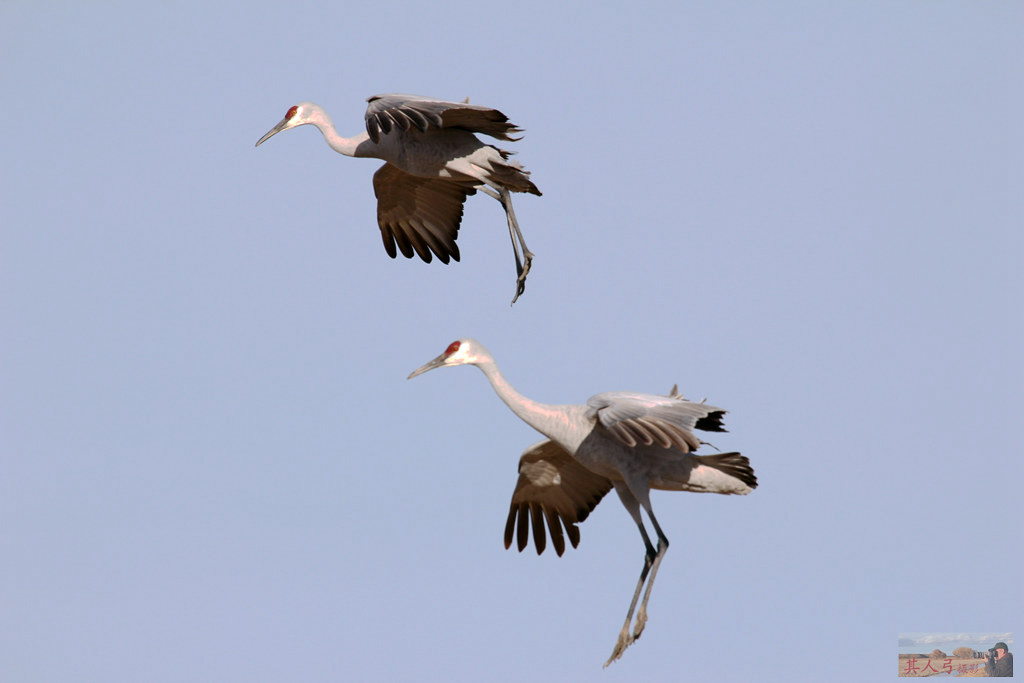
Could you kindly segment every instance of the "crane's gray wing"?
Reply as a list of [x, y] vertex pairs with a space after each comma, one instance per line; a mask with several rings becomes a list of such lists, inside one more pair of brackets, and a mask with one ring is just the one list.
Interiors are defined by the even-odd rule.
[[674, 386], [672, 395], [665, 396], [628, 392], [608, 392], [595, 395], [588, 400], [586, 416], [597, 421], [625, 445], [629, 446], [657, 444], [665, 448], [675, 448], [684, 453], [689, 453], [699, 448], [701, 441], [693, 433], [694, 429], [709, 431], [725, 431], [722, 422], [725, 410], [702, 403], [694, 402], [681, 398]]
[[518, 550], [523, 551], [527, 545], [531, 526], [537, 553], [541, 555], [546, 545], [544, 522], [545, 518], [557, 554], [561, 556], [565, 549], [562, 524], [574, 548], [578, 546], [580, 535], [576, 524], [584, 521], [612, 486], [611, 482], [585, 468], [566, 451], [549, 439], [528, 448], [521, 457], [519, 464], [519, 477], [513, 494], [504, 534], [505, 547], [509, 549], [515, 532]]
[[415, 252], [425, 262], [431, 262], [433, 252], [446, 265], [451, 258], [459, 262], [460, 256], [456, 240], [463, 213], [463, 205], [467, 197], [476, 193], [471, 185], [445, 180], [413, 176], [390, 164], [385, 164], [373, 175], [373, 188], [378, 201], [377, 216], [383, 242], [389, 256], [396, 258], [396, 246], [406, 258], [412, 258]]
[[399, 94], [386, 94], [369, 97], [365, 118], [367, 132], [374, 143], [379, 142], [381, 135], [389, 133], [395, 127], [405, 131], [414, 126], [423, 133], [430, 127], [441, 128], [462, 128], [472, 132], [485, 134], [498, 139], [513, 141], [519, 139], [510, 136], [523, 131], [508, 121], [507, 116], [495, 109], [471, 104], [445, 101], [422, 96]]

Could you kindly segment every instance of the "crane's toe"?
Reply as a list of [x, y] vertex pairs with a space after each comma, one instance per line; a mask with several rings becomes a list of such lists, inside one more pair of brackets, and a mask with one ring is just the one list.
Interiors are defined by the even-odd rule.
[[631, 643], [633, 639], [629, 636], [629, 626], [627, 623], [619, 635], [615, 646], [611, 655], [604, 665], [605, 669], [613, 662], [621, 658], [626, 649]]
[[511, 303], [514, 304], [525, 290], [525, 284], [527, 275], [531, 267], [533, 256], [533, 252], [525, 251], [524, 258], [521, 264], [517, 253], [516, 258], [517, 275], [516, 286], [516, 293]]
[[645, 627], [648, 617], [647, 618], [646, 605], [642, 604], [637, 613], [633, 634], [631, 642], [639, 639]]
[[525, 280], [528, 273], [530, 271], [534, 254], [526, 249], [523, 255], [523, 264], [518, 270], [518, 279], [525, 284]]
[[525, 278], [521, 277], [517, 279], [516, 292], [510, 304], [514, 304], [525, 290]]

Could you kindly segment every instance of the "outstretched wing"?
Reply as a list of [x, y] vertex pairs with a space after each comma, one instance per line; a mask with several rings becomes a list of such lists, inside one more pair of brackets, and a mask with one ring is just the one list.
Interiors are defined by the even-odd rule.
[[429, 127], [442, 128], [462, 128], [472, 132], [485, 134], [501, 140], [513, 141], [519, 139], [511, 136], [522, 131], [508, 120], [507, 116], [495, 109], [462, 102], [452, 102], [414, 95], [398, 94], [384, 94], [370, 97], [365, 117], [367, 132], [374, 143], [379, 142], [381, 135], [389, 133], [394, 126], [406, 131], [413, 127], [425, 132]]
[[566, 548], [562, 529], [563, 525], [573, 547], [577, 547], [580, 537], [576, 524], [584, 521], [612, 486], [610, 481], [586, 469], [561, 447], [548, 439], [528, 448], [521, 457], [519, 464], [519, 477], [513, 494], [504, 534], [505, 547], [510, 548], [515, 531], [518, 550], [523, 551], [527, 545], [531, 526], [537, 553], [541, 554], [546, 546], [545, 519], [557, 554], [561, 556]]
[[446, 179], [426, 178], [411, 175], [390, 164], [384, 164], [373, 176], [374, 193], [378, 200], [377, 219], [386, 251], [393, 259], [397, 255], [396, 246], [406, 258], [412, 258], [415, 252], [424, 262], [431, 262], [433, 252], [445, 264], [451, 259], [459, 262], [460, 256], [456, 240], [462, 217], [465, 199], [476, 192], [471, 186]]
[[665, 448], [675, 448], [684, 453], [689, 453], [698, 449], [702, 441], [693, 434], [694, 429], [709, 431], [725, 431], [722, 422], [725, 410], [702, 403], [694, 402], [681, 398], [674, 387], [671, 395], [665, 396], [628, 392], [607, 392], [592, 396], [587, 402], [587, 417], [595, 419], [625, 445], [632, 447], [642, 444], [646, 445], [657, 444]]

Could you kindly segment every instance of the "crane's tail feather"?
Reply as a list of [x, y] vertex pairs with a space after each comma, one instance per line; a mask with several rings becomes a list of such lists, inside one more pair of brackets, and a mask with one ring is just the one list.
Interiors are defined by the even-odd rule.
[[730, 452], [714, 455], [692, 456], [699, 464], [713, 469], [738, 480], [751, 489], [756, 488], [758, 483], [753, 469], [748, 458], [737, 452]]
[[512, 192], [530, 193], [538, 196], [542, 196], [541, 192], [530, 179], [530, 172], [517, 162], [509, 160], [512, 152], [492, 146], [501, 156], [502, 162], [492, 158], [490, 165], [490, 175], [497, 185], [505, 187]]
[[687, 455], [683, 461], [666, 461], [666, 466], [653, 472], [649, 483], [653, 489], [745, 495], [758, 486], [758, 482], [748, 459], [737, 451], [710, 455]]

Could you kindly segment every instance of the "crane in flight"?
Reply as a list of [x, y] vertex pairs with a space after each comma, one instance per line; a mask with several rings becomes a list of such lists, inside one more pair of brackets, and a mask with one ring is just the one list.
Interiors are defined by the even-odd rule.
[[378, 201], [377, 218], [386, 252], [394, 259], [399, 251], [409, 259], [416, 254], [426, 263], [435, 255], [446, 264], [452, 259], [459, 261], [460, 255], [456, 240], [466, 198], [479, 190], [498, 200], [505, 210], [515, 258], [517, 277], [514, 303], [523, 292], [534, 254], [525, 245], [511, 202], [511, 192], [541, 193], [520, 163], [509, 159], [512, 153], [482, 142], [475, 134], [481, 133], [503, 141], [519, 140], [512, 135], [522, 132], [499, 110], [463, 102], [459, 103], [412, 95], [388, 94], [370, 96], [365, 116], [365, 131], [351, 138], [340, 137], [322, 106], [306, 101], [291, 107], [282, 120], [256, 142], [256, 147], [277, 133], [307, 124], [318, 128], [331, 148], [345, 156], [381, 159], [386, 162], [373, 176], [374, 193]]
[[[583, 521], [612, 487], [639, 529], [645, 548], [644, 563], [623, 626], [606, 667], [622, 656], [627, 647], [640, 637], [647, 620], [647, 606], [656, 574], [669, 544], [653, 512], [649, 494], [651, 489], [738, 494], [747, 494], [758, 485], [748, 459], [737, 452], [703, 455], [693, 454], [702, 443], [692, 430], [723, 432], [723, 409], [682, 398], [675, 387], [667, 396], [628, 392], [609, 392], [593, 395], [585, 405], [550, 405], [531, 400], [516, 391], [503, 376], [489, 351], [475, 339], [463, 338], [451, 343], [443, 353], [409, 374], [410, 379], [435, 368], [470, 364], [480, 368], [498, 395], [516, 415], [547, 438], [523, 452], [504, 533], [506, 549], [515, 538], [519, 552], [526, 548], [531, 530], [538, 555], [546, 546], [545, 522], [557, 555], [564, 554], [566, 534], [574, 548], [580, 540], [577, 524]], [[643, 507], [657, 535], [657, 547], [652, 543], [640, 514]], [[635, 611], [635, 627], [629, 633]]]

